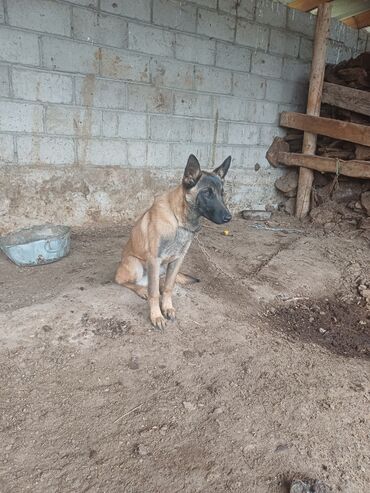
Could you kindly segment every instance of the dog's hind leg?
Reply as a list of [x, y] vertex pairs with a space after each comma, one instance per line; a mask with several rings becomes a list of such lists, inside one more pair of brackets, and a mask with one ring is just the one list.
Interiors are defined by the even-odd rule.
[[140, 298], [147, 300], [148, 298], [148, 294], [147, 287], [142, 283], [144, 275], [144, 269], [142, 264], [139, 259], [131, 256], [127, 256], [129, 257], [123, 258], [116, 272], [115, 281], [119, 284], [125, 287], [136, 293]]

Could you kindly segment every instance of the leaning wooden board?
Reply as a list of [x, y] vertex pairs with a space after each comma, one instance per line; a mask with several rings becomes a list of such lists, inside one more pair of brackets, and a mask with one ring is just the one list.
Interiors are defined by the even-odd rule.
[[325, 82], [323, 87], [322, 98], [322, 102], [344, 109], [370, 116], [370, 91], [365, 91], [348, 87], [342, 85]]
[[266, 155], [266, 157], [270, 164], [275, 167], [281, 164], [288, 166], [292, 166], [303, 167], [321, 172], [337, 173], [343, 175], [356, 178], [370, 178], [370, 163], [366, 161], [354, 160], [346, 161], [314, 155], [307, 155], [296, 153], [290, 153], [288, 143], [281, 138], [275, 138]]
[[357, 124], [333, 119], [290, 112], [282, 112], [280, 116], [280, 125], [284, 127], [292, 128], [330, 137], [341, 140], [345, 140], [350, 142], [368, 146], [370, 145], [370, 126]]

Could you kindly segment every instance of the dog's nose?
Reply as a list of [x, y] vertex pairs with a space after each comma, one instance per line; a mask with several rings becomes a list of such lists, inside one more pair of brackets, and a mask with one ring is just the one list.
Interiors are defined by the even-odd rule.
[[223, 221], [225, 223], [229, 222], [232, 218], [232, 215], [228, 212], [224, 214]]

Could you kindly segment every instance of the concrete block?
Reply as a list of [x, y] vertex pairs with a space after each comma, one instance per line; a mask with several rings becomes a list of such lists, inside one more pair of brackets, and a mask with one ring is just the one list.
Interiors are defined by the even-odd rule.
[[288, 9], [288, 14], [287, 25], [289, 30], [299, 32], [297, 33], [303, 34], [313, 39], [315, 30], [316, 22], [316, 16], [309, 13], [302, 12], [298, 10], [294, 9]]
[[281, 57], [274, 55], [270, 55], [266, 53], [258, 52], [254, 52], [252, 56], [252, 72], [259, 75], [280, 78], [282, 73], [283, 60]]
[[148, 148], [147, 142], [143, 141], [127, 141], [128, 153], [128, 165], [134, 167], [139, 168], [143, 168], [147, 166], [147, 151], [148, 153], [147, 146]]
[[0, 0], [0, 23], [4, 23], [5, 21], [4, 9], [4, 5], [3, 0]]
[[301, 105], [289, 104], [279, 104], [278, 109], [279, 114], [282, 112], [286, 111], [287, 112], [305, 112], [306, 108], [306, 104]]
[[76, 41], [65, 40], [51, 37], [42, 37], [43, 66], [52, 70], [59, 70], [71, 72], [93, 74], [97, 74], [99, 70], [100, 48], [91, 45], [80, 43]]
[[13, 136], [8, 134], [0, 134], [0, 164], [10, 164], [14, 163], [14, 149]]
[[38, 66], [40, 61], [38, 41], [38, 36], [32, 33], [24, 32], [17, 30], [13, 30], [3, 26], [0, 26], [0, 44], [1, 48], [0, 53], [0, 61], [5, 61], [11, 63], [19, 63], [29, 65]]
[[121, 140], [97, 139], [78, 139], [78, 163], [82, 165], [113, 166], [123, 166], [127, 165], [127, 145], [125, 141]]
[[117, 109], [125, 109], [127, 104], [126, 86], [123, 82], [100, 79], [96, 79], [95, 76], [87, 76], [84, 78], [77, 78], [75, 82], [76, 90], [76, 103], [80, 105], [87, 106]]
[[205, 39], [178, 33], [176, 35], [175, 54], [176, 58], [187, 61], [190, 61], [202, 64], [210, 65], [214, 65], [216, 47], [215, 49], [215, 40], [211, 39]]
[[163, 140], [169, 142], [177, 142], [190, 141], [191, 131], [191, 120], [186, 118], [162, 116], [150, 116], [150, 136], [151, 140]]
[[198, 33], [206, 35], [212, 38], [214, 38], [232, 42], [234, 40], [235, 24], [235, 17], [223, 14], [202, 9], [198, 9]]
[[285, 80], [291, 80], [291, 81], [307, 83], [309, 79], [310, 71], [310, 63], [305, 62], [298, 60], [289, 59], [285, 59], [283, 64], [282, 77]]
[[150, 82], [149, 63], [149, 57], [135, 54], [125, 50], [102, 48], [100, 53], [101, 57], [101, 75], [109, 78], [127, 80], [131, 81], [146, 82]]
[[151, 64], [152, 81], [154, 85], [170, 87], [181, 89], [192, 89], [193, 85], [193, 74], [194, 70], [193, 66], [184, 62], [168, 61], [152, 59]]
[[43, 128], [43, 108], [41, 105], [29, 103], [23, 103], [7, 101], [0, 101], [0, 131], [33, 132], [42, 132]]
[[70, 8], [68, 5], [55, 2], [51, 0], [18, 0], [8, 2], [8, 23], [12, 26], [25, 28], [46, 33], [52, 33], [67, 36], [71, 36]]
[[302, 104], [306, 102], [307, 98], [307, 85], [301, 83], [276, 80], [267, 80], [267, 86], [266, 99], [274, 102], [283, 103]]
[[119, 48], [123, 48], [127, 47], [128, 37], [128, 31], [127, 22], [122, 17], [98, 13], [84, 9], [74, 8], [72, 18], [73, 36], [74, 38], [93, 43], [114, 46]]
[[297, 57], [299, 52], [300, 40], [299, 36], [294, 34], [273, 29], [271, 31], [269, 48], [269, 52], [281, 55], [287, 55], [293, 57]]
[[142, 111], [160, 113], [172, 113], [173, 107], [173, 94], [171, 90], [147, 85], [129, 84], [128, 87], [128, 109], [132, 111]]
[[231, 93], [232, 83], [232, 76], [230, 71], [223, 70], [209, 67], [195, 66], [195, 86], [196, 90], [203, 91], [218, 93], [227, 94]]
[[356, 50], [361, 53], [365, 51], [366, 51], [366, 46], [368, 39], [368, 33], [364, 30], [359, 30], [358, 33], [358, 39], [357, 43]]
[[246, 101], [246, 121], [252, 123], [277, 123], [279, 117], [278, 106], [277, 104], [265, 101]]
[[256, 0], [240, 0], [237, 2], [234, 0], [219, 0], [218, 9], [224, 11], [233, 15], [237, 15], [238, 17], [242, 17], [250, 19], [253, 19], [255, 10]]
[[210, 169], [210, 146], [205, 144], [197, 143], [183, 143], [175, 144], [171, 144], [171, 168], [177, 169], [184, 170], [188, 159], [190, 154], [194, 154], [200, 162], [202, 169]]
[[51, 134], [57, 134], [79, 136], [84, 137], [99, 136], [101, 132], [101, 123], [102, 117], [101, 112], [90, 108], [79, 108], [68, 106], [48, 106], [46, 110], [46, 122], [47, 132]]
[[192, 93], [175, 93], [174, 98], [174, 113], [178, 115], [182, 115], [198, 117], [212, 117], [212, 100], [211, 96], [207, 95], [198, 94]]
[[171, 27], [172, 28], [188, 32], [195, 32], [196, 28], [196, 7], [193, 5], [187, 5], [181, 0], [153, 0], [153, 23], [158, 25]]
[[68, 2], [79, 6], [83, 6], [87, 7], [94, 8], [96, 9], [98, 5], [98, 0], [68, 0]]
[[239, 74], [235, 73], [233, 77], [233, 94], [236, 96], [242, 97], [246, 99], [264, 99], [265, 95], [266, 87], [266, 80], [262, 77], [250, 74]]
[[164, 168], [168, 168], [171, 166], [170, 157], [170, 144], [166, 143], [150, 142], [148, 144], [147, 165], [150, 167]]
[[196, 0], [195, 3], [201, 6], [210, 8], [217, 9], [217, 0]]
[[[210, 165], [211, 169], [219, 165], [229, 156], [231, 156], [231, 168], [230, 173], [234, 173], [236, 168], [240, 168], [245, 167], [245, 153], [247, 153], [249, 149], [244, 146], [232, 146], [217, 146], [215, 154], [215, 162]], [[231, 185], [226, 181], [226, 197], [227, 195], [227, 187]]]
[[299, 53], [299, 58], [304, 59], [302, 60], [307, 60], [311, 61], [312, 60], [313, 50], [313, 41], [310, 40], [306, 38], [301, 38], [300, 48]]
[[118, 113], [118, 117], [117, 136], [124, 138], [141, 139], [145, 140], [148, 136], [148, 119], [146, 114], [133, 113], [125, 112]]
[[245, 121], [245, 108], [246, 110], [245, 100], [233, 97], [228, 97], [218, 96], [214, 98], [214, 113], [213, 117], [216, 119], [218, 114], [219, 120], [240, 121]]
[[126, 17], [138, 19], [146, 21], [150, 21], [151, 9], [151, 3], [147, 0], [121, 0], [116, 2], [112, 2], [112, 0], [101, 0], [100, 5], [101, 10], [121, 15]]
[[237, 22], [236, 31], [236, 43], [243, 45], [248, 46], [256, 50], [256, 49], [267, 50], [269, 39], [269, 27], [260, 25], [253, 22], [244, 21], [239, 19]]
[[[214, 120], [196, 119], [192, 119], [191, 128], [192, 126], [191, 142], [206, 143], [210, 144], [215, 140], [216, 144], [222, 143], [226, 143], [228, 135], [228, 123], [218, 122]], [[216, 133], [216, 139], [215, 136], [215, 131]]]
[[344, 60], [348, 60], [352, 55], [352, 50], [344, 45], [345, 44], [329, 40], [327, 47], [327, 52], [326, 59], [327, 63], [337, 64]]
[[13, 68], [13, 89], [15, 98], [38, 101], [61, 103], [71, 103], [73, 98], [73, 93], [72, 78], [68, 76], [44, 72], [19, 69]]
[[282, 128], [278, 126], [263, 126], [261, 127], [260, 128], [260, 142], [259, 140], [260, 145], [269, 146], [271, 145], [275, 137], [281, 137], [285, 135], [286, 131]]
[[118, 134], [118, 113], [114, 111], [103, 111], [102, 118], [102, 136], [105, 137], [116, 137]]
[[69, 138], [51, 137], [27, 136], [17, 136], [17, 142], [18, 162], [23, 165], [32, 164], [70, 165], [74, 163], [75, 159], [74, 150], [74, 144], [73, 139]]
[[257, 0], [256, 5], [256, 21], [262, 24], [277, 27], [286, 28], [287, 20], [287, 7], [281, 3], [277, 1], [270, 2], [266, 2], [266, 0]]
[[4, 65], [5, 66], [0, 66], [0, 96], [9, 96], [9, 80], [8, 67]]
[[217, 42], [216, 51], [216, 66], [228, 69], [240, 71], [249, 72], [251, 63], [251, 51], [247, 48], [242, 47], [234, 45]]
[[228, 143], [231, 144], [244, 145], [249, 146], [258, 144], [259, 138], [259, 128], [255, 125], [235, 123], [229, 123]]
[[243, 165], [248, 168], [254, 168], [256, 164], [258, 164], [265, 169], [266, 167], [271, 168], [265, 156], [266, 154], [266, 149], [264, 146], [256, 147], [252, 147], [246, 148], [245, 147], [243, 155], [244, 160], [243, 161]]
[[160, 56], [173, 56], [174, 52], [174, 33], [161, 29], [130, 23], [129, 24], [129, 49]]

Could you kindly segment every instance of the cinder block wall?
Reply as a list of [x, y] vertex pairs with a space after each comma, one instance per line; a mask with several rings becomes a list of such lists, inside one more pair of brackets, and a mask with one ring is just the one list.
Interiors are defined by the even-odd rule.
[[[270, 168], [264, 157], [273, 136], [282, 133], [277, 125], [279, 112], [283, 110], [303, 110], [311, 57], [315, 18], [269, 0], [198, 0], [194, 2], [172, 0], [0, 0], [0, 227], [2, 231], [18, 225], [32, 224], [48, 220], [74, 224], [133, 216], [149, 204], [153, 194], [166, 188], [180, 177], [189, 153], [196, 154], [204, 166], [212, 166], [231, 154], [233, 158], [228, 191], [233, 208], [261, 207], [278, 202], [273, 185], [279, 171]], [[365, 50], [367, 36], [333, 22], [327, 60], [335, 62]]]

